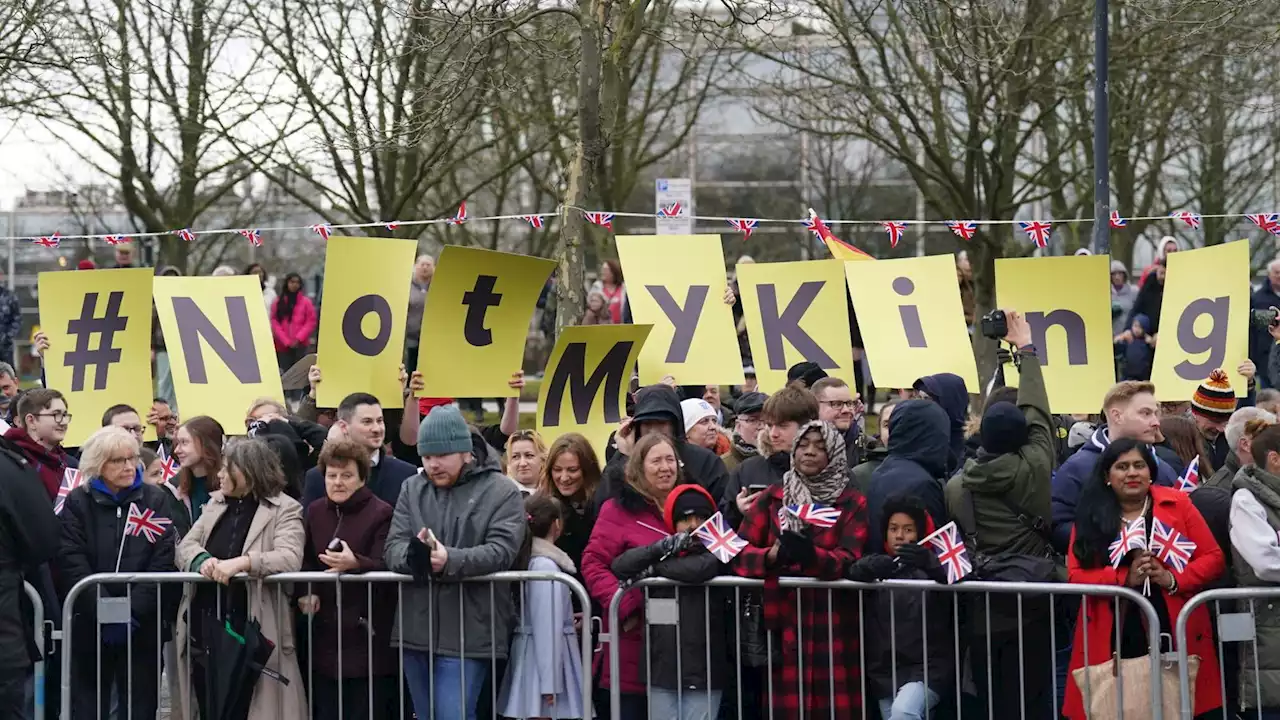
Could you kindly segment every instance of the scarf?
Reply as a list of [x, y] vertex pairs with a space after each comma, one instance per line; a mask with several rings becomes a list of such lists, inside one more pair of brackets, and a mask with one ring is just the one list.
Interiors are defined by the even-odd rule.
[[734, 431], [731, 440], [731, 446], [744, 460], [760, 454], [760, 450], [756, 446], [749, 443], [736, 431]]
[[[783, 480], [783, 506], [819, 503], [831, 505], [848, 486], [846, 446], [842, 434], [831, 422], [811, 421], [800, 429], [791, 450], [791, 467], [785, 474]], [[814, 476], [804, 476], [797, 468], [795, 460], [796, 449], [804, 436], [814, 430], [819, 431], [824, 442], [829, 460], [827, 466]], [[807, 525], [786, 513], [782, 529], [801, 533]]]

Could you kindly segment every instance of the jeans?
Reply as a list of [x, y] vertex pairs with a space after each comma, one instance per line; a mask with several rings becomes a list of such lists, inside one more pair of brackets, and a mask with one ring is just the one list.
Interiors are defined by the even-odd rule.
[[709, 693], [704, 689], [681, 690], [679, 694], [674, 690], [651, 688], [649, 693], [650, 713], [651, 718], [662, 718], [666, 720], [716, 720], [723, 692], [715, 689]]
[[926, 689], [924, 682], [909, 682], [899, 688], [896, 697], [889, 699], [882, 699], [878, 701], [882, 720], [921, 720], [926, 716], [926, 712], [936, 707], [940, 701], [940, 695], [932, 689]]
[[489, 661], [482, 659], [469, 659], [428, 654], [420, 651], [404, 650], [404, 672], [413, 702], [415, 713], [419, 718], [431, 718], [433, 707], [435, 720], [477, 720], [477, 704], [489, 670]]
[[32, 706], [29, 701], [33, 699], [28, 697], [28, 687], [33, 688], [33, 671], [31, 667], [21, 670], [15, 670], [7, 669], [0, 672], [0, 718], [26, 719], [32, 717]]

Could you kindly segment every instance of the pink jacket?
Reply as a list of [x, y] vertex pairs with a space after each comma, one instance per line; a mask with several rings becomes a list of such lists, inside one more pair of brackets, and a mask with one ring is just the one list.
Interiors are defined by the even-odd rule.
[[308, 297], [299, 292], [291, 317], [285, 321], [279, 320], [275, 314], [280, 300], [279, 296], [273, 303], [270, 313], [270, 320], [276, 351], [282, 351], [292, 346], [301, 345], [305, 347], [309, 345], [310, 339], [317, 326], [317, 317], [314, 306]]
[[[606, 501], [599, 512], [581, 560], [581, 571], [587, 589], [605, 617], [605, 631], [609, 632], [607, 610], [620, 583], [611, 570], [612, 562], [626, 550], [650, 545], [664, 538], [667, 534], [661, 512], [625, 485], [621, 497]], [[625, 625], [632, 617], [638, 622], [633, 629], [618, 632], [622, 693], [646, 693], [646, 684], [642, 673], [644, 628], [643, 615], [644, 596], [642, 589], [633, 589], [620, 602], [618, 618]], [[607, 652], [596, 653], [595, 666], [602, 679], [601, 687], [611, 687]]]

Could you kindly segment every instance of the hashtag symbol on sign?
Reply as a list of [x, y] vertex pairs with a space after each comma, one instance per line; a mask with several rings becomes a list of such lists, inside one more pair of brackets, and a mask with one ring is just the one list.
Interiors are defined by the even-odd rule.
[[[128, 318], [120, 316], [120, 307], [123, 297], [123, 292], [111, 292], [108, 296], [104, 317], [96, 317], [95, 313], [99, 293], [93, 292], [85, 294], [80, 316], [68, 322], [67, 332], [76, 338], [75, 348], [65, 355], [64, 365], [72, 368], [72, 391], [84, 391], [86, 367], [96, 366], [94, 377], [94, 390], [106, 389], [108, 366], [121, 360], [122, 350], [113, 346], [115, 333], [126, 329]], [[94, 333], [100, 334], [100, 341], [96, 350], [89, 349]]]

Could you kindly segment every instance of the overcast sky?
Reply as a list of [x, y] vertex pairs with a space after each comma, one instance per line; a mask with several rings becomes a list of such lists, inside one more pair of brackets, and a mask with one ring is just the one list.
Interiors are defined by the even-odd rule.
[[28, 189], [49, 190], [64, 186], [68, 174], [82, 182], [90, 181], [92, 175], [89, 169], [68, 146], [66, 138], [56, 138], [35, 123], [12, 122], [0, 120], [0, 180], [0, 210], [12, 210], [15, 200]]

